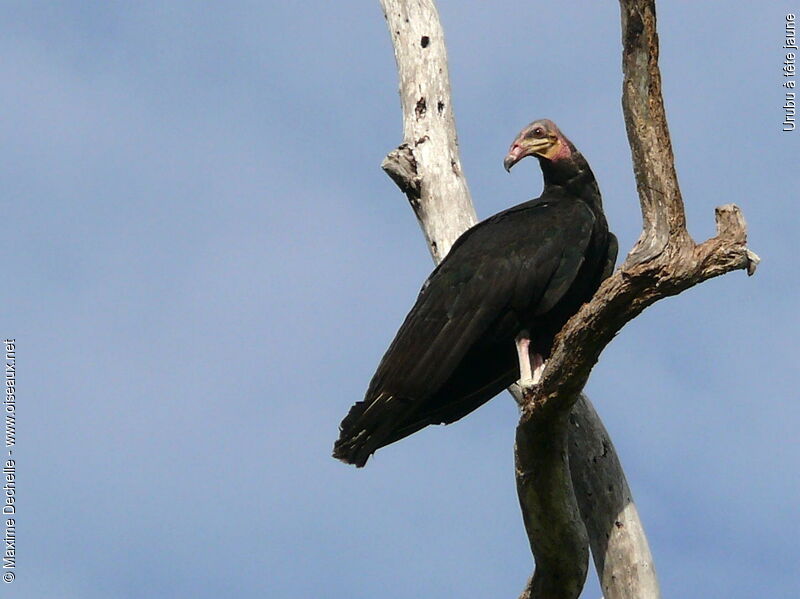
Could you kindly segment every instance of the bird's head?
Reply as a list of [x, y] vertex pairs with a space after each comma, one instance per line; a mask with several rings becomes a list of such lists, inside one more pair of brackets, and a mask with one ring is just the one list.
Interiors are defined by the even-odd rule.
[[504, 160], [504, 166], [507, 171], [514, 165], [525, 157], [530, 156], [535, 156], [541, 159], [552, 161], [562, 160], [571, 156], [574, 149], [572, 145], [553, 122], [547, 119], [540, 119], [530, 124], [521, 131], [512, 144]]

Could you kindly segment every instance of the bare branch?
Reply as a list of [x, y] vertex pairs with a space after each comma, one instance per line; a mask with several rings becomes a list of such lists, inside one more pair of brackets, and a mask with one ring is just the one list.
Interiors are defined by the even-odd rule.
[[570, 599], [580, 596], [588, 571], [589, 541], [573, 489], [567, 446], [568, 412], [558, 419], [532, 419], [527, 426], [517, 426], [515, 449], [516, 481], [523, 518], [536, 565], [534, 573], [521, 599]]
[[584, 305], [557, 336], [552, 355], [534, 399], [538, 411], [547, 412], [551, 402], [559, 403], [551, 409], [562, 411], [571, 409], [601, 351], [626, 323], [655, 301], [678, 293], [705, 280], [738, 269], [753, 272], [758, 259], [746, 246], [746, 225], [739, 209], [732, 205], [720, 207], [716, 210], [718, 235], [697, 246], [686, 231], [683, 204], [677, 182], [660, 90], [660, 76], [657, 63], [658, 52], [654, 1], [650, 0], [621, 0], [623, 28], [623, 108], [629, 137], [645, 223], [661, 223], [646, 228], [637, 246], [620, 269], [605, 281], [590, 302]]
[[435, 4], [432, 0], [380, 0], [392, 38], [400, 81], [400, 90], [404, 127], [404, 140], [398, 149], [388, 154], [381, 166], [407, 196], [417, 217], [436, 264], [446, 255], [454, 241], [477, 220], [465, 178], [462, 174], [451, 98], [445, 41]]
[[643, 211], [643, 233], [628, 258], [634, 261], [646, 261], [661, 253], [665, 248], [669, 239], [686, 235], [685, 214], [675, 171], [673, 154], [661, 92], [661, 78], [658, 63], [659, 50], [654, 1], [637, 1], [621, 0], [623, 52], [623, 108], [639, 194]]
[[646, 536], [628, 485], [608, 434], [587, 398], [581, 394], [570, 415], [569, 422], [570, 470], [578, 504], [588, 533], [595, 565], [604, 595], [608, 599], [658, 599], [660, 595], [655, 569]]

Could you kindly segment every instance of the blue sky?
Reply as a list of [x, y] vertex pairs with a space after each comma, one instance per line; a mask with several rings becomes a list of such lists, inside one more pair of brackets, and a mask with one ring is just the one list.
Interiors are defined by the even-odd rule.
[[[430, 428], [380, 453], [360, 472], [329, 458], [338, 422], [358, 398], [432, 265], [407, 203], [378, 167], [382, 157], [402, 140], [393, 54], [378, 3], [299, 3], [5, 2], [0, 8], [1, 172], [4, 219], [0, 335], [17, 339], [19, 515], [17, 580], [1, 594], [16, 598], [263, 597], [515, 597], [533, 568], [514, 489], [512, 447], [517, 408], [503, 395], [454, 426]], [[755, 8], [720, 2], [662, 3], [659, 14], [665, 98], [690, 229], [698, 241], [713, 234], [713, 206], [734, 201], [743, 209], [750, 228], [750, 245], [764, 260], [754, 279], [735, 272], [658, 304], [628, 325], [602, 355], [587, 389], [617, 444], [647, 529], [665, 597], [795, 597], [799, 486], [797, 359], [796, 175], [800, 133], [782, 133], [782, 32], [787, 3]], [[509, 177], [501, 167], [505, 150], [520, 128], [535, 118], [551, 117], [588, 157], [600, 183], [609, 221], [625, 252], [639, 235], [640, 215], [620, 106], [619, 14], [616, 3], [464, 3], [439, 1], [447, 42], [463, 165], [481, 217], [539, 194], [542, 182], [535, 161], [522, 163]], [[585, 596], [601, 596], [593, 580]]]

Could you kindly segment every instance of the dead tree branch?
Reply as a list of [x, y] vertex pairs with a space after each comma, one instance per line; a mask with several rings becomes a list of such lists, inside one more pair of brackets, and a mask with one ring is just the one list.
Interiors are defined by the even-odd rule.
[[392, 39], [399, 76], [404, 129], [404, 143], [387, 155], [381, 166], [407, 196], [423, 231], [435, 262], [440, 262], [456, 239], [478, 221], [461, 167], [451, 95], [444, 36], [433, 0], [380, 0]]
[[577, 501], [587, 531], [595, 566], [606, 599], [659, 599], [660, 591], [647, 539], [627, 481], [622, 474], [622, 468], [609, 436], [587, 398], [582, 393], [570, 414], [568, 427], [569, 467]]
[[[585, 578], [588, 558], [587, 539], [595, 556], [595, 564], [608, 599], [632, 597], [625, 589], [656, 589], [636, 596], [651, 599], [659, 597], [650, 553], [629, 488], [612, 443], [602, 423], [587, 399], [583, 398], [576, 404], [570, 419], [562, 419], [562, 424], [569, 432], [569, 444], [562, 443], [566, 436], [559, 436], [539, 453], [523, 450], [523, 455], [541, 461], [543, 467], [524, 470], [535, 473], [525, 482], [537, 481], [541, 492], [532, 490], [533, 485], [521, 485], [520, 493], [523, 514], [529, 533], [536, 514], [552, 514], [563, 506], [560, 521], [570, 524], [574, 535], [566, 534], [549, 519], [542, 535], [542, 549], [534, 548], [537, 565], [535, 580], [541, 590], [558, 587], [579, 594]], [[382, 166], [408, 198], [424, 233], [435, 262], [439, 262], [459, 235], [477, 221], [460, 163], [452, 106], [444, 36], [433, 0], [381, 0], [394, 47], [399, 75], [404, 124], [404, 142], [386, 157]], [[520, 433], [530, 439], [531, 450], [549, 439], [545, 432], [540, 439], [531, 426]], [[531, 507], [530, 497], [540, 495], [550, 499], [551, 511]], [[556, 530], [562, 539], [548, 540], [549, 530]], [[539, 597], [544, 595], [531, 593], [532, 585], [522, 596]], [[530, 445], [527, 441], [521, 443], [518, 435], [517, 449]], [[523, 401], [518, 389], [512, 390], [519, 402]], [[531, 465], [517, 455], [518, 465]], [[592, 501], [602, 495], [606, 497], [601, 501]]]
[[[526, 399], [517, 433], [517, 484], [524, 512], [532, 512], [527, 519], [536, 523], [567, 522], [561, 531], [545, 526], [528, 531], [538, 564], [542, 563], [537, 548], [546, 553], [547, 562], [566, 563], [573, 548], [570, 543], [558, 542], [565, 534], [578, 543], [582, 535], [573, 519], [575, 498], [561, 506], [543, 500], [536, 473], [568, 468], [566, 415], [571, 412], [601, 352], [624, 325], [657, 300], [673, 295], [710, 278], [738, 269], [754, 272], [759, 257], [747, 249], [744, 219], [736, 206], [728, 205], [716, 208], [717, 236], [701, 244], [695, 244], [686, 230], [683, 204], [677, 180], [661, 90], [654, 0], [620, 0], [622, 14], [623, 70], [623, 109], [643, 216], [644, 232], [622, 267], [603, 283], [595, 295], [565, 326], [557, 337], [540, 385]], [[649, 596], [623, 571], [624, 580], [622, 585], [607, 562], [614, 556], [611, 540], [617, 523], [604, 530], [610, 541], [605, 549], [593, 545], [596, 560], [605, 558], [604, 567], [600, 564], [602, 586], [607, 599], [659, 596], [654, 574]], [[532, 451], [529, 445], [540, 435], [545, 435], [551, 445], [546, 451]], [[572, 584], [546, 596], [578, 597]], [[545, 596], [535, 594], [538, 566], [532, 582], [532, 597]], [[652, 572], [652, 568], [642, 568], [638, 574]], [[567, 480], [561, 473], [551, 479]]]

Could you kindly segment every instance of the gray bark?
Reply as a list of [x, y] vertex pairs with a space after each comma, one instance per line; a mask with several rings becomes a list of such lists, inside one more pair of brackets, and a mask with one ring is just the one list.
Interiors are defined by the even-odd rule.
[[569, 465], [576, 498], [587, 531], [595, 566], [606, 599], [659, 599], [660, 593], [655, 568], [643, 526], [618, 457], [608, 434], [588, 399], [582, 394], [574, 406], [570, 415], [568, 427]]

